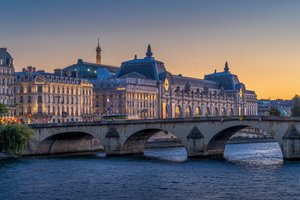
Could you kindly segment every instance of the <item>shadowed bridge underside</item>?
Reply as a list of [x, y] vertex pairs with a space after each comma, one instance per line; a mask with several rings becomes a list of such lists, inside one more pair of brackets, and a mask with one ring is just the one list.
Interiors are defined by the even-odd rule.
[[76, 132], [72, 133], [63, 133], [52, 136], [47, 138], [41, 142], [38, 146], [36, 150], [36, 154], [51, 154], [72, 153], [87, 152], [104, 150], [103, 149], [103, 147], [98, 139], [88, 134], [79, 132]]
[[209, 143], [207, 149], [208, 152], [207, 153], [208, 157], [210, 155], [219, 156], [223, 156], [224, 151], [227, 143], [234, 134], [243, 129], [247, 127], [248, 126], [237, 126], [233, 127], [227, 128], [221, 131], [214, 136]]

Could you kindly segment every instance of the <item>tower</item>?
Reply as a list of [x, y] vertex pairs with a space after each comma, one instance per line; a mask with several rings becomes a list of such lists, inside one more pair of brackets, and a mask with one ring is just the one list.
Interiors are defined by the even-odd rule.
[[150, 44], [149, 44], [147, 48], [146, 56], [150, 58], [153, 56], [153, 55]]
[[99, 37], [98, 39], [98, 44], [96, 48], [96, 64], [101, 64], [101, 48], [99, 44]]
[[225, 72], [229, 72], [229, 69], [228, 62], [226, 61], [224, 69]]

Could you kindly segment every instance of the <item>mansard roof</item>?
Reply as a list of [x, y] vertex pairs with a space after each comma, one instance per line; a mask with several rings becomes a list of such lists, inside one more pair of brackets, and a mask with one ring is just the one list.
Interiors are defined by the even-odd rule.
[[143, 59], [136, 59], [127, 61], [122, 63], [121, 67], [117, 75], [118, 78], [126, 75], [127, 74], [134, 72], [138, 73], [146, 77], [146, 79], [159, 80], [160, 80], [160, 74], [166, 72], [166, 70], [163, 62], [158, 61], [156, 60], [152, 57], [146, 57]]
[[37, 77], [42, 76], [46, 78], [49, 80], [48, 78], [57, 78], [57, 80], [67, 80], [71, 81], [72, 80], [79, 83], [82, 82], [89, 82], [85, 79], [68, 76], [63, 76], [53, 73], [46, 72], [43, 70], [37, 70], [39, 71], [35, 71], [31, 73], [30, 73], [27, 71], [17, 72], [15, 73], [16, 77], [16, 82], [22, 81], [26, 81], [33, 82]]
[[227, 60], [225, 64], [224, 71], [222, 72], [216, 72], [216, 71], [212, 74], [205, 75], [204, 79], [207, 80], [214, 81], [220, 83], [225, 90], [240, 90], [241, 87], [245, 88], [244, 84], [240, 83], [239, 79], [238, 79], [237, 75], [232, 74], [229, 70], [229, 66]]
[[222, 85], [225, 90], [238, 90], [238, 89], [240, 82], [237, 76], [227, 71], [222, 72], [216, 73], [215, 73], [207, 75], [206, 74], [204, 80], [208, 80], [217, 82]]
[[146, 76], [143, 75], [139, 73], [135, 72], [131, 72], [125, 75], [120, 77], [121, 78], [137, 78], [146, 79]]
[[142, 59], [137, 59], [136, 55], [133, 60], [131, 60], [123, 62], [119, 71], [117, 75], [118, 79], [120, 77], [126, 76], [124, 75], [134, 72], [138, 73], [142, 75], [147, 79], [158, 80], [162, 80], [160, 76], [160, 74], [165, 73], [166, 71], [165, 67], [163, 62], [156, 60], [155, 59], [152, 52], [150, 44], [149, 44], [147, 48], [146, 56]]
[[221, 85], [217, 82], [206, 80], [194, 78], [189, 77], [185, 77], [181, 75], [172, 75], [172, 80], [173, 84], [178, 85], [182, 85], [182, 86], [187, 84], [187, 83], [192, 87], [203, 88], [205, 87], [213, 89], [220, 89], [221, 87]]
[[7, 48], [0, 48], [0, 62], [1, 60], [0, 65], [2, 67], [13, 67], [13, 62], [12, 64], [13, 59], [11, 55], [7, 52]]
[[92, 67], [103, 68], [107, 69], [110, 73], [116, 74], [120, 68], [116, 66], [109, 65], [99, 64], [89, 62], [85, 62], [81, 59], [78, 59], [77, 63], [67, 67], [64, 69], [70, 69], [74, 68], [78, 66], [83, 66], [90, 67], [88, 66]]

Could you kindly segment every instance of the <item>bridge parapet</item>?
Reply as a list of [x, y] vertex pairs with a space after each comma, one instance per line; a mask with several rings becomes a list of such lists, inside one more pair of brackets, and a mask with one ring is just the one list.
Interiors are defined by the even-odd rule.
[[223, 117], [219, 116], [217, 117], [200, 117], [182, 118], [160, 119], [148, 119], [126, 120], [118, 120], [104, 121], [82, 122], [78, 122], [56, 123], [35, 124], [31, 124], [30, 127], [34, 129], [43, 128], [59, 127], [76, 126], [93, 126], [108, 125], [134, 124], [165, 123], [173, 123], [180, 122], [178, 123], [191, 122], [215, 122], [238, 121], [248, 121], [271, 122], [291, 122], [300, 123], [300, 117], [278, 117], [256, 116], [225, 116]]

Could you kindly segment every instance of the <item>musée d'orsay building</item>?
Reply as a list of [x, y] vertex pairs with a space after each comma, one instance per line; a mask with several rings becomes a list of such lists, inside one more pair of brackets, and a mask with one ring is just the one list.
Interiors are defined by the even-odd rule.
[[169, 72], [161, 61], [156, 60], [149, 45], [146, 53], [146, 57], [142, 58], [135, 56], [133, 60], [123, 62], [120, 67], [105, 65], [101, 64], [101, 49], [98, 42], [96, 50], [96, 63], [89, 63], [79, 59], [77, 63], [64, 69], [70, 73], [75, 72], [78, 77], [88, 79], [93, 85], [94, 96], [93, 105], [93, 112], [96, 114], [130, 114], [137, 115], [142, 118], [171, 118], [186, 117], [209, 116], [257, 115], [257, 97], [254, 91], [247, 90], [244, 84], [240, 82], [237, 76], [231, 73], [227, 61], [225, 64], [224, 71], [205, 75], [204, 79], [186, 77], [180, 74], [176, 75]]
[[98, 40], [98, 45], [96, 49], [96, 63], [85, 62], [81, 59], [75, 64], [63, 69], [57, 69], [52, 73], [47, 73], [34, 67], [24, 68], [22, 72], [14, 72], [12, 58], [5, 48], [0, 48], [0, 103], [6, 104], [10, 109], [11, 115], [23, 116], [26, 123], [30, 117], [31, 123], [37, 123], [41, 119], [45, 122], [66, 122], [91, 120], [96, 115], [127, 114], [147, 118], [169, 118], [211, 116], [257, 115], [257, 97], [254, 91], [247, 90], [244, 84], [240, 82], [237, 76], [231, 73], [227, 61], [223, 71], [205, 75], [203, 79], [186, 77], [180, 74], [176, 75], [169, 72], [161, 61], [155, 60], [149, 44], [145, 58], [139, 58], [135, 56], [133, 60], [123, 62], [120, 67], [107, 65], [103, 65], [101, 61], [101, 49]]

